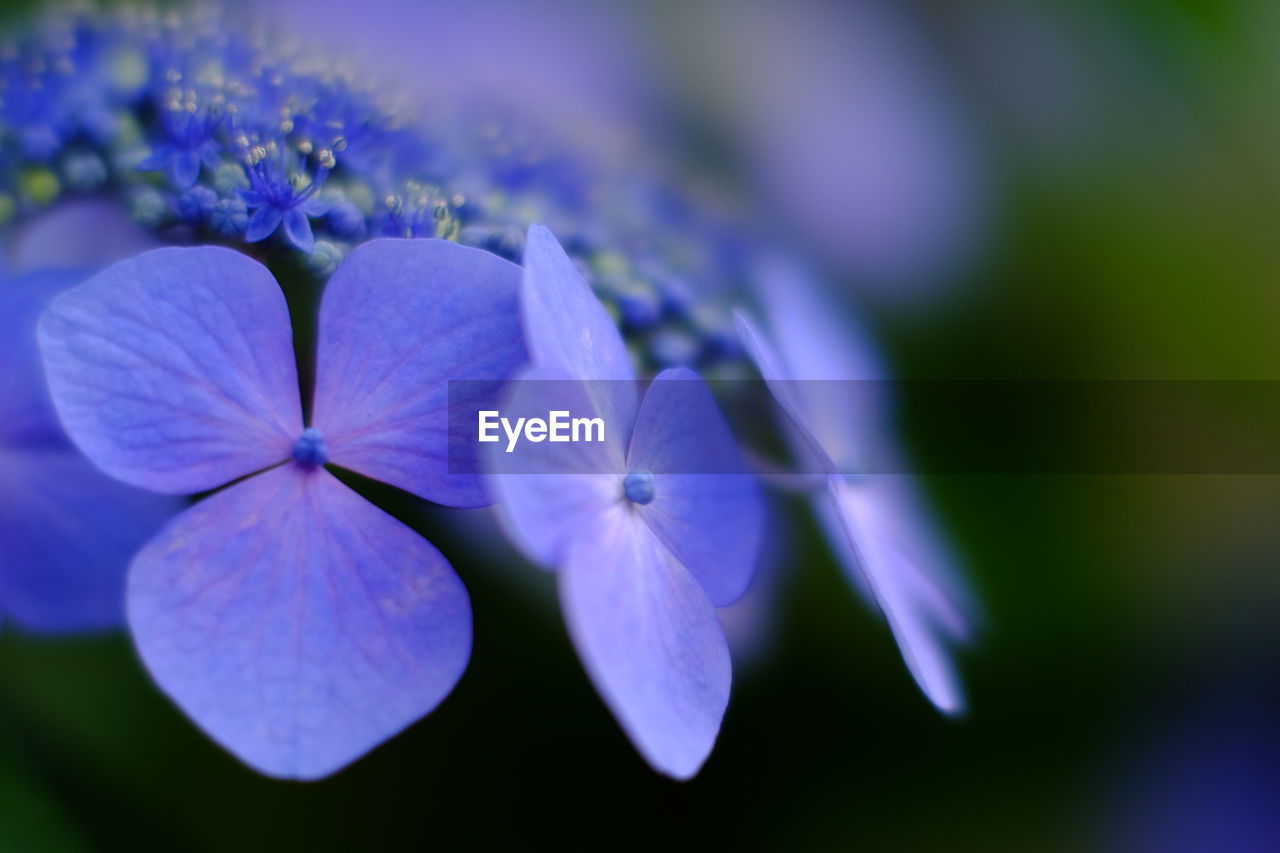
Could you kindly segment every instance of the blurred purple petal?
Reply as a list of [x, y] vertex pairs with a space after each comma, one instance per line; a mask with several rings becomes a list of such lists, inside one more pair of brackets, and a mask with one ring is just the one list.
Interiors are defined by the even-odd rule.
[[643, 398], [628, 457], [628, 470], [646, 470], [654, 475], [655, 486], [653, 502], [635, 508], [666, 548], [698, 580], [714, 605], [723, 607], [740, 597], [750, 583], [759, 549], [763, 510], [755, 478], [751, 476], [725, 421], [705, 383], [689, 369], [679, 368], [662, 372]]
[[[624, 344], [617, 327], [550, 231], [539, 225], [529, 227], [524, 253], [524, 276], [520, 304], [530, 358], [536, 366], [560, 366], [571, 378], [599, 380], [634, 380], [634, 373]], [[594, 391], [607, 392], [607, 399], [596, 399], [595, 408], [608, 424], [625, 425], [627, 440], [637, 412], [638, 394], [631, 382], [605, 382], [589, 386]]]
[[945, 611], [940, 603], [945, 602], [914, 567], [905, 566], [905, 559], [883, 535], [884, 526], [872, 493], [849, 484], [840, 478], [831, 477], [830, 490], [866, 581], [884, 614], [909, 670], [924, 693], [935, 706], [949, 714], [961, 713], [965, 707], [965, 701], [945, 640], [939, 636], [939, 630], [951, 630], [959, 616], [948, 604]]
[[873, 446], [890, 426], [889, 370], [865, 328], [829, 288], [824, 292], [822, 284], [795, 260], [772, 256], [756, 264], [758, 298], [777, 349], [776, 358], [785, 378], [791, 380], [791, 392], [799, 397], [806, 424], [843, 474], [854, 472], [881, 449]]
[[840, 469], [808, 424], [806, 400], [801, 398], [800, 383], [795, 382], [782, 361], [781, 357], [745, 313], [738, 311], [735, 315], [738, 331], [744, 347], [761, 374], [771, 394], [787, 416], [793, 430], [788, 432], [795, 453], [804, 459], [798, 466], [803, 471], [809, 471], [813, 466], [830, 474]]
[[288, 312], [283, 295], [268, 271], [258, 263], [230, 249], [204, 247], [154, 250], [115, 265], [54, 300], [40, 322], [39, 337], [53, 401], [72, 440], [104, 471], [132, 484], [168, 493], [196, 493], [284, 460], [303, 427]]
[[[858, 284], [889, 300], [920, 299], [925, 290], [956, 278], [948, 274], [965, 262], [983, 233], [989, 204], [986, 171], [976, 137], [952, 87], [953, 72], [929, 46], [905, 5], [873, 0], [808, 5], [801, 15], [781, 4], [738, 4], [724, 1], [707, 5], [697, 31], [704, 39], [690, 40], [698, 70], [711, 82], [708, 103], [741, 129], [736, 138], [782, 221], [792, 224], [792, 234], [846, 269]], [[714, 21], [732, 19], [733, 27], [716, 26]]]
[[91, 630], [117, 627], [124, 621], [124, 575], [134, 553], [172, 516], [185, 506], [181, 500], [132, 488], [103, 474], [70, 447], [0, 447], [0, 613], [28, 629], [43, 631]]
[[[481, 476], [449, 473], [448, 380], [507, 380], [526, 362], [517, 301], [520, 268], [487, 252], [440, 240], [378, 239], [357, 247], [329, 280], [320, 309], [314, 425], [323, 432], [331, 450], [331, 461], [437, 502], [455, 506], [481, 506], [488, 502]], [[455, 465], [479, 472], [479, 460], [453, 459]]]
[[773, 266], [762, 277], [762, 296], [778, 346], [774, 347], [742, 313], [737, 318], [742, 341], [795, 430], [793, 447], [803, 460], [814, 453], [834, 475], [829, 478], [830, 496], [816, 497], [817, 514], [838, 559], [863, 599], [872, 598], [884, 613], [912, 675], [935, 706], [950, 714], [962, 711], [964, 701], [947, 643], [970, 639], [974, 604], [956, 573], [947, 551], [929, 526], [909, 476], [859, 476], [863, 460], [874, 458], [887, 465], [897, 454], [889, 439], [888, 398], [883, 380], [884, 367], [856, 325], [843, 326], [837, 308], [822, 300], [816, 283], [791, 267]]
[[[563, 0], [488, 0], [462, 4], [440, 0], [363, 0], [357, 14], [341, 0], [283, 0], [263, 9], [278, 14], [288, 27], [305, 20], [308, 31], [386, 78], [435, 103], [512, 103], [548, 122], [570, 122], [591, 132], [634, 124], [648, 102], [653, 84], [644, 74], [653, 65], [643, 37], [644, 17], [626, 4], [567, 2]], [[423, 74], [420, 64], [423, 31], [432, 33], [432, 56], [449, 74]]]
[[52, 209], [18, 225], [9, 243], [10, 257], [14, 271], [18, 273], [52, 269], [95, 270], [161, 245], [155, 234], [139, 226], [132, 218], [123, 204], [101, 199], [66, 200]]
[[136, 644], [146, 665], [162, 688], [212, 737], [252, 767], [273, 776], [313, 780], [333, 772], [432, 710], [451, 691], [467, 664], [472, 643], [468, 594], [444, 558], [423, 539], [355, 494], [323, 470], [289, 464], [239, 483], [186, 511], [139, 554], [130, 575], [128, 607]]
[[0, 421], [0, 444], [10, 444], [65, 446], [67, 442], [49, 398], [36, 339], [36, 324], [40, 314], [54, 296], [88, 277], [84, 272], [48, 270], [6, 280], [0, 275], [0, 407], [5, 415]]
[[572, 640], [594, 685], [637, 749], [656, 770], [681, 780], [696, 774], [713, 748], [729, 695], [731, 672], [728, 648], [715, 611], [699, 584], [625, 506], [619, 506], [595, 523], [592, 535], [577, 537], [570, 546], [560, 581], [562, 607]]

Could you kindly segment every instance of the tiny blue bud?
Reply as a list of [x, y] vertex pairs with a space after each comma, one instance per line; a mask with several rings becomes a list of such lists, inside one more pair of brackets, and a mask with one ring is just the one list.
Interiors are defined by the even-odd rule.
[[210, 188], [200, 185], [195, 185], [182, 194], [177, 200], [177, 209], [181, 219], [190, 224], [198, 224], [215, 206], [218, 202], [217, 194]]
[[237, 164], [224, 163], [215, 170], [213, 181], [213, 187], [221, 195], [230, 196], [235, 190], [248, 187], [248, 183], [242, 167]]
[[292, 458], [300, 465], [307, 467], [321, 466], [327, 462], [329, 457], [329, 450], [320, 431], [314, 428], [307, 428], [292, 448]]
[[142, 189], [134, 194], [130, 201], [131, 214], [135, 220], [144, 227], [158, 227], [164, 223], [168, 213], [168, 206], [164, 196], [157, 191], [150, 189]]
[[242, 235], [248, 224], [249, 218], [246, 205], [238, 197], [219, 200], [210, 214], [210, 223], [213, 229], [217, 234], [225, 239], [234, 239]]
[[87, 192], [96, 189], [108, 180], [108, 170], [100, 157], [91, 153], [78, 153], [67, 157], [63, 164], [63, 173], [67, 186], [74, 190], [81, 192]]
[[639, 470], [627, 474], [623, 482], [623, 491], [628, 500], [635, 504], [647, 505], [653, 501], [655, 494], [655, 484], [653, 474], [646, 470]]
[[314, 245], [312, 252], [305, 257], [305, 264], [314, 274], [321, 278], [326, 278], [333, 274], [343, 259], [343, 253], [340, 247], [329, 241], [317, 240]]

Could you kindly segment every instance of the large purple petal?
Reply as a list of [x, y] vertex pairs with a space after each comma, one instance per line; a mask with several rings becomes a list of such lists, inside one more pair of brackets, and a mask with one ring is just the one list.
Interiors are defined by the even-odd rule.
[[[331, 451], [330, 461], [437, 502], [455, 506], [479, 506], [488, 503], [482, 477], [458, 471], [479, 471], [479, 461], [454, 458], [453, 473], [449, 473], [449, 380], [509, 380], [526, 361], [517, 305], [519, 268], [487, 252], [440, 240], [377, 239], [354, 249], [328, 282], [320, 311], [316, 387], [313, 423], [324, 435]], [[452, 401], [455, 405], [466, 405], [465, 394]]]
[[684, 780], [697, 773], [714, 745], [730, 693], [731, 667], [727, 645], [714, 609], [698, 583], [627, 507], [619, 505], [570, 544], [566, 565], [559, 575], [562, 607], [574, 645], [594, 685], [636, 748], [657, 771]]
[[[491, 481], [501, 520], [510, 538], [531, 560], [547, 569], [561, 565], [568, 542], [623, 500], [622, 483], [626, 471], [625, 446], [619, 437], [603, 443], [569, 442], [553, 446], [547, 443], [518, 445], [511, 453], [506, 452], [507, 437], [503, 434], [500, 441], [491, 445], [487, 469], [497, 475]], [[561, 368], [544, 367], [527, 369], [510, 387], [499, 411], [512, 423], [529, 415], [545, 417], [550, 410], [581, 412], [586, 405], [586, 387], [568, 379]]]
[[272, 776], [314, 780], [335, 771], [432, 710], [451, 690], [467, 665], [472, 642], [468, 593], [447, 562], [429, 543], [345, 487], [326, 471], [290, 464], [253, 477], [207, 499], [180, 516], [136, 557], [129, 578], [128, 613], [138, 650], [156, 681], [203, 730], [249, 765]]
[[964, 696], [943, 634], [957, 632], [964, 623], [961, 615], [929, 580], [911, 565], [885, 534], [889, 528], [874, 494], [838, 477], [829, 480], [830, 492], [865, 580], [884, 614], [909, 670], [924, 693], [935, 706], [949, 714], [962, 713], [965, 706]]
[[71, 439], [104, 471], [132, 484], [171, 494], [203, 491], [286, 459], [303, 426], [288, 311], [279, 287], [263, 266], [241, 254], [218, 247], [158, 249], [119, 263], [55, 299], [39, 323], [39, 338], [53, 401]]
[[166, 521], [184, 507], [183, 500], [136, 489], [108, 477], [70, 447], [0, 448], [0, 613], [28, 629], [43, 631], [91, 630], [116, 627], [124, 622], [125, 571], [133, 555]]
[[593, 386], [596, 410], [611, 424], [618, 424], [628, 430], [634, 422], [639, 396], [633, 384], [634, 375], [626, 349], [617, 327], [549, 230], [539, 225], [529, 227], [524, 252], [524, 275], [520, 305], [530, 357], [536, 366], [559, 366], [573, 379], [620, 380]]
[[758, 488], [706, 384], [691, 370], [679, 368], [662, 372], [652, 384], [642, 402], [628, 456], [628, 469], [650, 471], [655, 479], [653, 502], [635, 508], [671, 553], [695, 576], [715, 606], [726, 606], [741, 596], [751, 581], [759, 549], [763, 511]]

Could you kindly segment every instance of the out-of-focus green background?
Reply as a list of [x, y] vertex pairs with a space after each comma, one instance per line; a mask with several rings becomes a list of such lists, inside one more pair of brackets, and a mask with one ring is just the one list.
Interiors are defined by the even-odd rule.
[[[797, 504], [778, 501], [791, 530], [781, 531], [774, 556], [784, 569], [763, 650], [737, 659], [734, 692], [716, 752], [696, 780], [682, 785], [657, 776], [635, 755], [582, 674], [557, 613], [552, 580], [500, 548], [481, 554], [451, 514], [373, 488], [373, 497], [436, 542], [468, 584], [475, 611], [475, 652], [455, 693], [427, 719], [330, 780], [305, 786], [262, 779], [205, 739], [151, 685], [123, 636], [51, 640], [0, 633], [0, 851], [473, 848], [557, 845], [810, 849], [1153, 850], [1278, 848], [1280, 784], [1280, 483], [1271, 477], [933, 477], [925, 485], [986, 610], [985, 633], [962, 661], [972, 708], [963, 720], [942, 719], [915, 689], [881, 620], [858, 602]], [[804, 53], [805, 33], [826, 30], [826, 51], [868, 47], [857, 35], [862, 4], [774, 4], [752, 13], [759, 32], [801, 47], [754, 52], [733, 5], [663, 3], [632, 11], [656, 89], [680, 121], [665, 142], [688, 169], [730, 181], [786, 239], [799, 243], [868, 320], [900, 377], [1280, 379], [1280, 4], [1242, 0], [918, 3], [898, 4], [896, 23], [963, 131], [965, 184], [953, 213], [967, 222], [962, 244], [925, 271], [880, 282], [830, 243], [809, 242], [790, 198], [754, 138], [771, 114], [751, 115], [751, 104], [798, 104], [826, 85], [813, 111], [840, 109], [840, 72], [822, 65], [790, 70], [757, 65]], [[881, 73], [853, 63], [850, 86]], [[930, 428], [913, 430], [916, 445], [930, 443]]]

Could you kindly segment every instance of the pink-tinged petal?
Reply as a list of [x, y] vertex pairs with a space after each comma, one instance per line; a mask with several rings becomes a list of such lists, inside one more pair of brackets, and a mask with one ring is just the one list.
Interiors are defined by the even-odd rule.
[[[520, 268], [489, 253], [441, 240], [378, 239], [355, 248], [328, 282], [320, 311], [313, 425], [322, 432], [330, 448], [330, 461], [439, 503], [455, 506], [480, 506], [488, 503], [475, 446], [469, 447], [470, 457], [449, 459], [449, 380], [472, 380], [465, 388], [482, 389], [485, 380], [506, 381], [526, 364], [517, 304]], [[451, 401], [456, 407], [468, 404], [466, 394]]]
[[712, 751], [729, 697], [731, 667], [727, 645], [715, 611], [699, 584], [626, 506], [619, 506], [569, 545], [566, 564], [560, 575], [560, 597], [571, 638], [593, 684], [638, 751], [656, 770], [679, 780], [695, 775]]
[[[605, 442], [530, 443], [522, 438], [509, 453], [510, 439], [502, 428], [498, 428], [498, 441], [487, 445], [486, 470], [495, 474], [489, 482], [498, 504], [499, 517], [509, 538], [529, 559], [547, 569], [561, 565], [568, 542], [622, 501], [622, 479], [625, 473], [625, 446], [619, 434], [611, 438], [606, 428]], [[513, 428], [525, 417], [546, 418], [549, 411], [582, 412], [586, 406], [587, 384], [568, 379], [561, 368], [530, 368], [511, 384], [498, 410]]]
[[653, 501], [635, 508], [659, 539], [702, 586], [713, 604], [724, 607], [741, 596], [751, 581], [758, 555], [764, 513], [755, 477], [750, 474], [727, 425], [705, 383], [691, 370], [679, 368], [662, 372], [653, 383], [642, 401], [627, 461], [629, 471], [649, 471], [655, 480]]
[[544, 227], [535, 224], [529, 228], [524, 250], [524, 277], [521, 292], [521, 311], [530, 357], [535, 365], [561, 368], [572, 378], [590, 380], [620, 380], [615, 383], [601, 383], [593, 387], [603, 393], [595, 401], [595, 409], [609, 423], [616, 423], [628, 431], [634, 422], [638, 404], [638, 394], [629, 380], [634, 380], [634, 373], [623, 341], [617, 327], [552, 234]]
[[185, 507], [184, 500], [136, 489], [104, 475], [72, 448], [68, 447], [0, 448], [0, 613], [26, 629], [49, 632], [114, 628], [124, 623], [125, 572], [133, 555], [166, 521]]
[[126, 482], [165, 493], [195, 493], [285, 460], [303, 428], [289, 317], [284, 296], [266, 268], [242, 254], [218, 247], [158, 249], [119, 263], [54, 299], [40, 321], [38, 335], [53, 402], [70, 437], [99, 468]]
[[467, 592], [444, 558], [428, 542], [345, 487], [325, 470], [289, 464], [253, 477], [211, 497], [181, 515], [136, 557], [129, 577], [128, 616], [139, 653], [158, 684], [210, 736], [255, 769], [272, 776], [313, 780], [334, 772], [431, 711], [451, 691], [465, 669], [471, 648], [471, 616]]
[[873, 493], [836, 476], [829, 479], [830, 492], [856, 558], [856, 562], [886, 619], [910, 672], [926, 696], [940, 710], [949, 714], [963, 713], [965, 700], [944, 634], [954, 633], [962, 617], [927, 579], [907, 561], [886, 534], [889, 529]]

